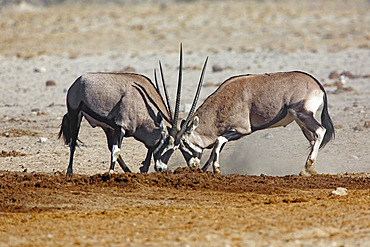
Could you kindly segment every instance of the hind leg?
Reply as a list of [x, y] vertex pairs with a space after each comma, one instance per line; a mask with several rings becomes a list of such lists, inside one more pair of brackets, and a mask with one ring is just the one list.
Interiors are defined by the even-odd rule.
[[315, 165], [316, 160], [321, 142], [322, 142], [326, 131], [324, 127], [314, 118], [314, 113], [306, 111], [302, 111], [298, 112], [291, 110], [292, 115], [294, 116], [295, 120], [300, 127], [308, 141], [310, 142], [311, 150], [306, 161], [305, 168], [301, 171], [300, 175], [305, 176], [309, 176], [317, 173], [314, 165]]
[[[119, 149], [118, 151], [118, 155], [116, 152], [116, 155], [111, 155], [111, 165], [109, 171], [109, 173], [112, 173], [114, 169], [115, 163], [115, 161], [117, 161], [119, 165], [120, 165], [124, 172], [131, 172], [131, 171], [127, 166], [122, 158], [119, 154]], [[114, 138], [115, 133], [114, 130], [113, 130], [109, 128], [103, 128], [104, 131], [106, 135], [108, 144], [108, 147], [111, 153], [113, 153], [114, 142], [115, 136]], [[125, 133], [121, 133], [122, 137], [120, 141], [119, 142], [119, 148], [120, 148], [124, 134]], [[117, 149], [114, 150], [117, 152]]]
[[66, 174], [68, 175], [73, 173], [73, 159], [75, 150], [77, 145], [78, 135], [82, 118], [82, 114], [79, 112], [75, 112], [71, 110], [68, 113], [68, 115], [70, 122], [71, 141], [70, 146], [70, 155], [69, 166], [68, 166]]

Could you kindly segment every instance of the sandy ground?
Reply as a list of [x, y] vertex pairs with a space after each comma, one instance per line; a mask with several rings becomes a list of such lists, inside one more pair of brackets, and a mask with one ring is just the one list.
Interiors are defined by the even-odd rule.
[[[370, 6], [368, 1], [332, 1], [318, 2], [285, 0], [276, 2], [265, 1], [165, 3], [157, 4], [149, 3], [114, 5], [75, 5], [42, 7], [25, 4], [0, 9], [0, 149], [4, 157], [0, 157], [0, 170], [14, 182], [18, 180], [12, 171], [33, 177], [29, 173], [55, 174], [64, 173], [68, 164], [69, 148], [56, 138], [62, 118], [66, 111], [65, 101], [66, 91], [76, 78], [86, 72], [127, 70], [153, 77], [153, 70], [161, 59], [171, 95], [174, 99], [178, 62], [178, 49], [181, 41], [184, 47], [184, 82], [182, 110], [186, 110], [192, 99], [202, 64], [206, 56], [210, 58], [200, 103], [223, 81], [231, 76], [239, 74], [297, 70], [308, 72], [322, 82], [328, 92], [329, 111], [336, 128], [336, 138], [319, 153], [317, 167], [318, 173], [331, 174], [357, 173], [355, 177], [368, 176], [370, 156], [370, 87], [369, 82]], [[47, 217], [54, 209], [31, 213], [35, 223], [45, 222], [45, 229], [51, 229], [51, 223], [66, 228], [76, 215], [74, 226], [86, 229], [85, 236], [92, 233], [86, 230], [92, 225], [115, 217], [95, 214], [102, 211], [104, 202], [113, 203], [123, 218], [123, 202], [117, 202], [114, 198], [129, 198], [131, 208], [142, 207], [142, 216], [156, 214], [164, 208], [160, 206], [173, 200], [172, 207], [197, 208], [197, 198], [211, 198], [198, 215], [194, 212], [190, 215], [201, 217], [207, 208], [215, 204], [223, 206], [226, 199], [232, 201], [235, 195], [229, 191], [209, 192], [145, 187], [145, 191], [132, 188], [131, 194], [116, 187], [105, 189], [98, 187], [90, 198], [88, 184], [75, 189], [86, 191], [79, 197], [92, 207], [82, 208], [74, 200], [71, 204], [72, 210], [62, 207], [63, 222]], [[292, 124], [287, 127], [260, 131], [238, 141], [227, 144], [221, 156], [221, 169], [224, 174], [273, 175], [282, 176], [299, 173], [308, 155], [308, 143], [297, 126]], [[206, 224], [210, 224], [210, 238], [222, 246], [229, 244], [246, 245], [242, 242], [231, 241], [247, 231], [246, 239], [257, 245], [281, 245], [285, 243], [277, 226], [288, 220], [314, 235], [313, 239], [324, 240], [322, 246], [328, 246], [333, 236], [329, 229], [320, 239], [321, 230], [334, 225], [336, 215], [331, 218], [330, 224], [317, 224], [317, 229], [301, 219], [285, 217], [285, 210], [297, 210], [302, 203], [295, 204], [276, 203], [275, 228], [265, 227], [253, 228], [246, 219], [240, 222], [244, 230], [223, 228], [223, 234], [219, 235], [215, 218], [207, 218], [202, 230], [206, 231]], [[344, 221], [335, 229], [336, 244], [366, 246], [369, 224], [351, 228], [349, 222], [357, 218], [369, 221], [369, 182], [367, 177], [364, 184], [354, 191], [355, 198], [337, 199], [330, 206], [355, 213], [341, 216]], [[103, 131], [91, 128], [84, 120], [79, 137], [86, 145], [76, 150], [74, 172], [87, 177], [77, 177], [83, 181], [91, 175], [105, 173], [109, 167], [109, 156]], [[22, 220], [16, 224], [11, 219], [1, 233], [9, 236], [0, 245], [11, 245], [20, 233], [10, 230], [14, 226], [31, 234], [13, 245], [22, 245], [32, 238], [32, 245], [65, 244], [77, 244], [66, 237], [48, 240], [46, 235], [22, 226]], [[122, 155], [132, 170], [137, 171], [145, 155], [145, 147], [134, 139], [124, 139]], [[235, 219], [241, 214], [251, 215], [254, 208], [262, 211], [259, 217], [265, 218], [272, 208], [260, 207], [266, 199], [243, 190], [243, 198], [251, 199], [257, 206], [246, 203], [242, 211], [228, 211], [228, 218]], [[194, 235], [180, 231], [177, 238], [152, 238], [148, 245], [202, 243], [191, 240]], [[289, 197], [308, 192], [314, 198], [327, 196], [338, 184], [312, 190], [309, 186], [286, 192]], [[2, 210], [2, 216], [13, 218], [30, 217], [20, 210]], [[176, 153], [170, 161], [170, 169], [186, 166], [180, 154]], [[346, 72], [345, 83], [338, 87], [338, 78], [329, 79], [332, 71]], [[308, 208], [306, 213], [327, 209], [309, 201], [303, 203]], [[174, 222], [153, 227], [158, 231], [170, 232]], [[142, 240], [152, 237], [149, 230], [134, 237]], [[84, 213], [94, 212], [89, 223], [83, 224]], [[101, 243], [94, 238], [79, 243], [83, 245]], [[303, 239], [292, 234], [290, 240], [291, 245]], [[35, 197], [45, 196], [45, 190], [35, 190]], [[75, 195], [71, 192], [62, 194], [62, 201]], [[189, 211], [176, 211], [173, 220]], [[310, 244], [312, 239], [305, 239], [295, 245]], [[341, 230], [350, 231], [347, 235], [337, 234]], [[193, 200], [181, 205], [182, 198]], [[215, 72], [212, 66], [218, 66], [222, 71]], [[49, 80], [54, 81], [56, 85], [46, 86]], [[19, 188], [13, 192], [30, 193]], [[325, 197], [325, 202], [331, 202], [332, 197]], [[312, 213], [303, 217], [319, 217]], [[167, 194], [172, 194], [175, 199], [168, 199]], [[135, 230], [137, 222], [129, 226]], [[209, 233], [196, 232], [205, 237]], [[221, 215], [226, 211], [215, 211]], [[232, 207], [239, 208], [239, 202]], [[163, 218], [155, 218], [160, 223]], [[263, 242], [268, 238], [273, 242]], [[123, 172], [117, 167], [117, 173]]]

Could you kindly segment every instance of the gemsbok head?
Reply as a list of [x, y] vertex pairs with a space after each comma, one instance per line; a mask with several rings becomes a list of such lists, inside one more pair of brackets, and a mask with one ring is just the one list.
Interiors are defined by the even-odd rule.
[[[259, 130], [287, 125], [294, 121], [298, 124], [304, 135], [310, 143], [311, 149], [305, 165], [300, 174], [306, 176], [317, 173], [314, 166], [319, 149], [325, 146], [334, 136], [334, 127], [328, 112], [327, 94], [320, 82], [310, 75], [303, 72], [295, 71], [291, 72], [271, 73], [256, 75], [241, 75], [232, 77], [223, 82], [214, 93], [210, 95], [196, 111], [189, 124], [185, 121], [181, 127], [187, 126], [182, 136], [180, 149], [189, 167], [196, 167], [200, 165], [200, 161], [204, 148], [212, 149], [211, 155], [201, 170], [206, 171], [211, 163], [214, 173], [221, 173], [220, 169], [219, 158], [221, 150], [228, 141], [233, 141]], [[321, 125], [315, 118], [315, 114], [322, 104]]]
[[[179, 146], [175, 142], [177, 131], [177, 124], [180, 101], [182, 74], [182, 47], [181, 45], [179, 76], [177, 91], [176, 108], [173, 116], [170, 106], [167, 90], [163, 77], [163, 71], [160, 63], [163, 86], [166, 94], [167, 106], [160, 93], [157, 80], [155, 75], [156, 86], [145, 76], [132, 73], [91, 73], [80, 76], [70, 87], [67, 94], [67, 112], [63, 118], [58, 138], [63, 137], [65, 144], [70, 146], [70, 158], [66, 174], [73, 174], [73, 157], [77, 144], [79, 127], [84, 116], [92, 127], [100, 126], [106, 134], [109, 149], [111, 153], [111, 161], [109, 172], [113, 172], [116, 160], [125, 172], [130, 172], [119, 153], [123, 137], [133, 137], [146, 145], [148, 151], [140, 171], [147, 172], [149, 168], [152, 154], [155, 162], [155, 170], [161, 171], [165, 169], [172, 150]], [[198, 92], [203, 82], [199, 81]], [[194, 105], [200, 92], [195, 96]]]

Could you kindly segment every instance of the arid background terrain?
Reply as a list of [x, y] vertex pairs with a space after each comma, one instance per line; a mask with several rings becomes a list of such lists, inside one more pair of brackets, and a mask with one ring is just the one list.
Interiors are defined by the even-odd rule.
[[[343, 1], [115, 1], [89, 3], [85, 1], [36, 1], [1, 1], [0, 13], [0, 246], [215, 246], [369, 246], [370, 238], [370, 30], [370, 2], [365, 0]], [[321, 81], [328, 93], [329, 111], [336, 129], [336, 138], [318, 153], [317, 170], [321, 175], [305, 178], [297, 176], [304, 164], [308, 151], [308, 143], [295, 123], [283, 128], [263, 130], [227, 145], [221, 155], [222, 176], [188, 170], [179, 151], [171, 158], [169, 172], [144, 174], [123, 174], [117, 165], [115, 175], [108, 177], [109, 155], [103, 130], [91, 128], [84, 119], [79, 137], [85, 143], [76, 150], [74, 167], [75, 175], [68, 177], [64, 175], [68, 163], [69, 148], [56, 138], [62, 118], [66, 111], [65, 96], [68, 88], [78, 76], [86, 72], [127, 71], [144, 74], [153, 79], [153, 70], [162, 60], [171, 97], [175, 96], [179, 43], [184, 46], [184, 84], [181, 111], [186, 114], [192, 99], [204, 59], [210, 57], [199, 104], [225, 80], [233, 75], [298, 70], [308, 72]], [[133, 171], [137, 172], [147, 149], [140, 143], [128, 137], [123, 143], [122, 156]], [[346, 187], [348, 195], [340, 196], [331, 193], [339, 187]]]

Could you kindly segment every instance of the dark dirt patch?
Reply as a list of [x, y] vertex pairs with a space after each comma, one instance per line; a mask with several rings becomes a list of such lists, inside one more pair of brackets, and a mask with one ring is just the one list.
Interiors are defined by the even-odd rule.
[[[0, 172], [0, 211], [7, 212], [37, 211], [50, 210], [54, 208], [25, 207], [21, 202], [37, 200], [36, 194], [57, 191], [78, 191], [103, 190], [108, 188], [117, 189], [124, 191], [140, 191], [148, 188], [171, 189], [182, 191], [218, 191], [228, 193], [238, 193], [249, 192], [264, 195], [280, 195], [285, 194], [292, 189], [308, 190], [313, 189], [334, 189], [338, 187], [343, 187], [349, 189], [370, 189], [370, 177], [365, 175], [357, 174], [349, 175], [318, 175], [310, 177], [300, 177], [294, 175], [279, 177], [260, 175], [262, 176], [232, 175], [224, 176], [198, 170], [194, 170], [187, 168], [178, 168], [173, 172], [142, 174], [129, 173], [108, 175], [108, 173], [90, 176], [82, 175], [77, 175], [67, 176], [61, 173], [49, 174], [6, 172]], [[284, 202], [289, 203], [304, 202], [306, 198], [293, 198]]]
[[1, 154], [0, 152], [0, 157], [11, 157], [9, 156], [15, 157], [22, 156], [26, 156], [26, 154], [13, 150], [9, 152], [2, 150]]
[[35, 136], [35, 137], [39, 136], [39, 133], [37, 132], [27, 130], [17, 129], [13, 129], [2, 133], [1, 135], [7, 137], [13, 137], [30, 136]]

